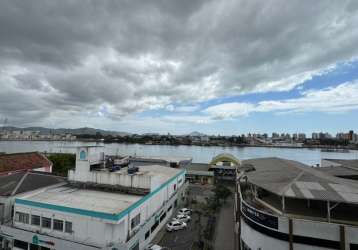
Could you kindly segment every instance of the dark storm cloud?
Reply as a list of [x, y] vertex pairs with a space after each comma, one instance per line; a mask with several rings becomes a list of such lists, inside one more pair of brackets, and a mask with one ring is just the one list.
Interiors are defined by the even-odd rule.
[[55, 117], [68, 119], [85, 114], [91, 115], [96, 114], [119, 118], [131, 113], [165, 106], [174, 102], [189, 103], [221, 96], [263, 91], [279, 91], [291, 89], [316, 74], [320, 74], [336, 63], [350, 60], [358, 55], [358, 6], [355, 1], [286, 1], [282, 0], [260, 1], [108, 1], [81, 0], [77, 1], [32, 1], [6, 0], [0, 2], [0, 116], [19, 124], [45, 124]]

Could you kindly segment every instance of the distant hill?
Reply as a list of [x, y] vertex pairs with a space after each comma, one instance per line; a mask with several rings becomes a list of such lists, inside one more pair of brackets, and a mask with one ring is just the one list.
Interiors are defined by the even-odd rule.
[[101, 133], [103, 135], [118, 135], [123, 136], [128, 135], [131, 133], [124, 132], [105, 130], [98, 129], [86, 127], [73, 129], [66, 128], [62, 128], [54, 129], [42, 127], [25, 127], [27, 128], [13, 127], [8, 126], [6, 127], [0, 127], [0, 131], [4, 130], [5, 131], [14, 131], [18, 130], [27, 131], [39, 131], [41, 135], [42, 134], [60, 134], [69, 133], [75, 135], [85, 134], [94, 135], [97, 133]]

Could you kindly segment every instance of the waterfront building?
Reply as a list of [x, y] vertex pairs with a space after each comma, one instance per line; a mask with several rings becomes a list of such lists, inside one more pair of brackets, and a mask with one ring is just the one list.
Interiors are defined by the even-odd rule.
[[135, 167], [130, 166], [119, 169], [108, 169], [104, 164], [104, 155], [101, 148], [93, 147], [79, 147], [76, 154], [76, 169], [69, 171], [68, 184], [57, 187], [48, 188], [39, 192], [21, 196], [15, 199], [13, 221], [1, 226], [0, 232], [5, 239], [3, 244], [10, 249], [54, 249], [58, 250], [77, 249], [140, 250], [145, 248], [171, 216], [175, 207], [185, 201], [185, 169], [181, 169], [155, 165], [139, 165]]
[[269, 250], [304, 249], [322, 250], [327, 249], [358, 249], [358, 217], [356, 212], [358, 208], [358, 182], [337, 177], [295, 161], [277, 158], [262, 158], [243, 161], [238, 171], [235, 201], [235, 215], [237, 234], [237, 247], [244, 250], [255, 249]]
[[192, 163], [186, 166], [185, 168], [187, 171], [186, 175], [186, 179], [192, 183], [209, 184], [213, 184], [217, 181], [223, 181], [221, 180], [231, 181], [235, 181], [236, 172], [236, 168], [240, 165], [240, 161], [234, 156], [230, 154], [220, 154], [212, 158], [213, 159], [208, 163]]
[[304, 133], [299, 133], [298, 135], [298, 139], [302, 141], [306, 139], [306, 134]]

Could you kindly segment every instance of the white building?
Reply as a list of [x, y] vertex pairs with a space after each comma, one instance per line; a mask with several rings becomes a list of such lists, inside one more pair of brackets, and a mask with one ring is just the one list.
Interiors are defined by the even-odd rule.
[[265, 250], [291, 250], [358, 249], [358, 218], [357, 214], [358, 204], [358, 182], [337, 177], [326, 171], [319, 170], [294, 161], [276, 158], [262, 158], [244, 161], [237, 179], [237, 188], [235, 208], [235, 212], [237, 235], [237, 245], [242, 250], [260, 249]]
[[11, 249], [102, 249], [120, 250], [125, 249], [135, 250], [144, 249], [170, 217], [175, 207], [184, 200], [185, 183], [185, 170], [153, 165], [139, 166], [137, 170], [125, 168], [112, 172], [103, 167], [103, 154], [93, 147], [82, 147], [77, 150], [76, 169], [69, 172], [69, 184], [20, 197], [15, 200], [14, 212], [15, 216], [11, 223], [1, 227], [1, 233], [6, 239], [7, 246]]

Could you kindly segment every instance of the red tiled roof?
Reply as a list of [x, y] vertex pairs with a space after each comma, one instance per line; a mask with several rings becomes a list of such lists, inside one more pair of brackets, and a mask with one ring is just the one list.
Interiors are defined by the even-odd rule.
[[0, 155], [0, 175], [5, 174], [9, 172], [13, 172], [23, 170], [27, 170], [39, 168], [50, 168], [52, 164], [46, 157], [41, 154], [37, 152], [31, 152], [29, 153], [22, 153], [8, 154], [4, 154]]

